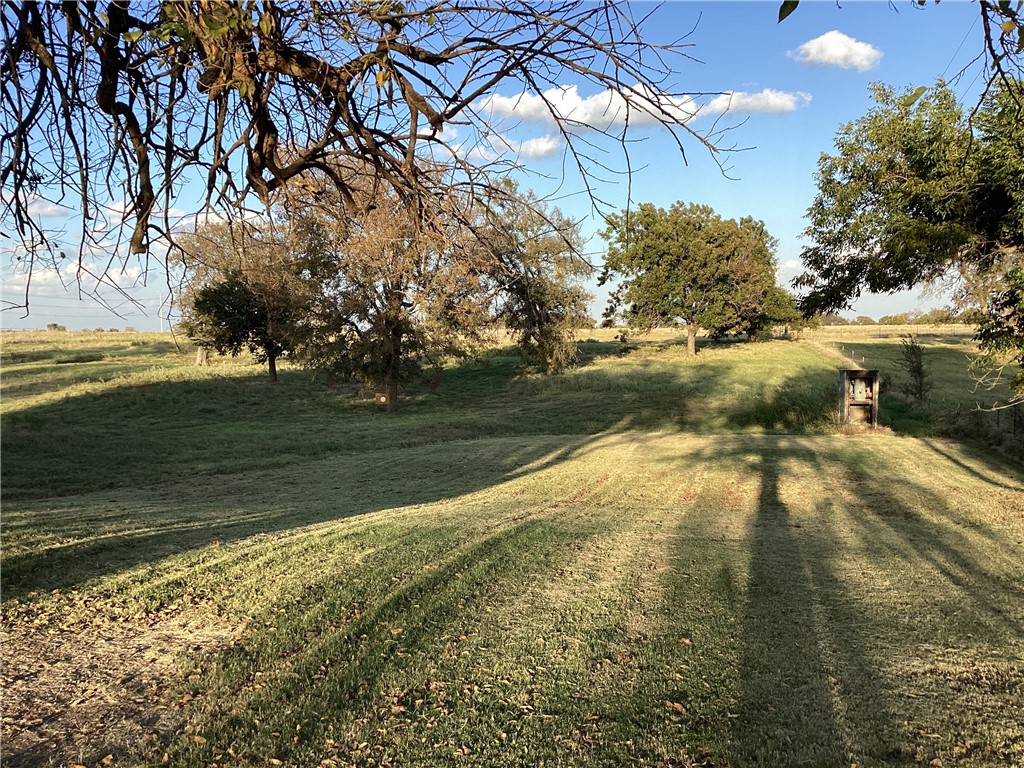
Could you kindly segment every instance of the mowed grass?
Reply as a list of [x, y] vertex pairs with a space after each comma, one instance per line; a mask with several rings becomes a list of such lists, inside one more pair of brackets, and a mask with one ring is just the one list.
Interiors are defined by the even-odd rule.
[[[581, 343], [582, 367], [554, 379], [517, 376], [520, 358], [510, 350], [498, 349], [483, 359], [449, 369], [439, 392], [420, 386], [400, 396], [401, 417], [392, 419], [373, 405], [371, 396], [353, 397], [350, 390], [337, 390], [299, 370], [283, 369], [281, 386], [274, 386], [260, 367], [228, 358], [206, 368], [193, 367], [191, 350], [176, 351], [164, 336], [126, 342], [116, 334], [82, 335], [75, 347], [76, 334], [61, 334], [60, 347], [47, 356], [45, 342], [30, 361], [5, 363], [3, 373], [3, 449], [11, 456], [3, 465], [5, 493], [8, 497], [44, 497], [126, 484], [146, 485], [174, 478], [285, 466], [339, 453], [358, 453], [498, 435], [593, 434], [608, 431], [665, 429], [710, 432], [726, 430], [823, 432], [831, 427], [834, 363], [802, 345], [779, 342], [773, 345], [709, 347], [698, 365], [686, 364], [685, 345], [623, 345], [613, 342]], [[4, 353], [16, 362], [33, 353], [14, 350], [5, 336]], [[77, 356], [103, 358], [81, 363], [54, 362]]]
[[866, 332], [860, 337], [848, 335], [839, 342], [826, 342], [827, 348], [860, 366], [879, 370], [882, 378], [881, 420], [898, 432], [920, 436], [953, 432], [973, 436], [991, 443], [1007, 443], [1021, 455], [1021, 446], [1024, 441], [1024, 416], [1021, 405], [1003, 409], [1013, 398], [1009, 383], [1017, 369], [1009, 364], [1000, 381], [987, 385], [979, 381], [983, 371], [969, 371], [966, 366], [979, 355], [977, 343], [972, 337], [951, 335], [914, 335], [923, 352], [923, 359], [930, 389], [923, 404], [916, 403], [902, 393], [902, 389], [910, 380], [903, 354], [901, 341], [911, 338], [912, 332], [902, 335], [893, 333], [884, 338], [873, 338]]
[[[75, 720], [72, 695], [47, 723], [5, 719], [5, 765], [96, 764], [109, 754], [115, 765], [748, 766], [1014, 765], [1024, 760], [1024, 470], [976, 446], [893, 434], [833, 435], [836, 359], [808, 344], [711, 345], [693, 362], [678, 345], [583, 344], [584, 365], [560, 378], [523, 375], [509, 351], [450, 370], [439, 392], [411, 390], [394, 418], [377, 412], [369, 402], [288, 370], [276, 387], [237, 361], [193, 370], [187, 354], [158, 348], [108, 379], [99, 367], [46, 387], [55, 364], [42, 360], [4, 363], [3, 548], [5, 667], [31, 671], [3, 681], [21, 702], [54, 674], [8, 650], [34, 647], [49, 666], [90, 670], [93, 699], [125, 691], [142, 700], [133, 708], [107, 707], [135, 728]], [[88, 658], [108, 636], [131, 648], [160, 648], [166, 664], [156, 684], [134, 688], [125, 671]]]

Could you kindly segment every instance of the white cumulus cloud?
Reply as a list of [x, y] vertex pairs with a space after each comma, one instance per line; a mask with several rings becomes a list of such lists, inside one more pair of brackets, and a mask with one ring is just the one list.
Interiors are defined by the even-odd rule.
[[[488, 97], [481, 103], [481, 109], [488, 112], [492, 118], [511, 118], [553, 126], [557, 120], [604, 130], [623, 125], [628, 117], [631, 126], [654, 126], [660, 124], [655, 114], [684, 123], [702, 115], [713, 115], [725, 113], [784, 113], [793, 111], [811, 101], [810, 93], [786, 92], [768, 88], [756, 93], [738, 91], [719, 94], [702, 106], [689, 96], [671, 96], [653, 93], [638, 86], [626, 91], [624, 95], [610, 89], [588, 97], [581, 97], [576, 86], [564, 86], [546, 91], [543, 95], [525, 94], [507, 96], [496, 94]], [[561, 144], [555, 137], [545, 136], [523, 142], [518, 148], [523, 157], [532, 158], [547, 156], [557, 151]]]
[[740, 91], [723, 93], [717, 96], [701, 109], [701, 114], [718, 114], [726, 112], [737, 113], [770, 113], [779, 114], [793, 111], [811, 102], [811, 95], [803, 92], [784, 92], [768, 88], [756, 93], [749, 93]]
[[19, 263], [10, 273], [3, 276], [3, 293], [5, 297], [16, 294], [22, 296], [30, 283], [33, 297], [76, 296], [80, 285], [86, 292], [101, 291], [105, 288], [116, 288], [126, 290], [138, 288], [145, 278], [143, 267], [137, 264], [111, 265], [108, 271], [108, 262], [87, 259], [80, 265], [75, 257], [55, 263], [37, 263], [30, 274], [25, 263]]
[[558, 152], [562, 145], [562, 143], [557, 137], [547, 135], [523, 141], [519, 147], [519, 154], [526, 159], [541, 159], [552, 155]]
[[58, 204], [38, 198], [29, 203], [28, 212], [31, 215], [41, 217], [62, 217], [68, 215], [70, 210]]
[[789, 52], [790, 56], [800, 62], [806, 64], [853, 69], [863, 72], [876, 68], [884, 54], [872, 45], [852, 38], [836, 30], [832, 30], [818, 37], [804, 43], [794, 50]]
[[473, 146], [459, 145], [454, 150], [461, 156], [475, 162], [491, 163], [513, 159], [526, 160], [534, 160], [543, 159], [557, 153], [564, 146], [561, 137], [550, 135], [545, 135], [521, 141], [517, 141], [502, 133], [489, 133]]
[[697, 106], [690, 97], [654, 93], [638, 85], [623, 91], [607, 90], [583, 98], [575, 85], [552, 88], [539, 95], [526, 93], [509, 96], [495, 94], [485, 98], [479, 107], [495, 118], [513, 118], [519, 120], [540, 122], [550, 125], [562, 121], [604, 130], [623, 124], [628, 119], [631, 125], [656, 125], [659, 121], [644, 109], [684, 122], [696, 114]]

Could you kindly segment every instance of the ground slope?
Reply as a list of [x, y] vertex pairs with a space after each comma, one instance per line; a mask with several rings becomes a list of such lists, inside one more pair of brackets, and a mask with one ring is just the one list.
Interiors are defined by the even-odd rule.
[[[194, 473], [96, 460], [92, 471], [35, 469], [39, 484], [17, 483], [13, 500], [4, 499], [4, 765], [94, 763], [212, 765], [1009, 765], [1024, 759], [1024, 472], [986, 451], [932, 438], [816, 434], [821, 422], [806, 412], [828, 408], [813, 394], [832, 387], [834, 363], [786, 345], [773, 348], [776, 368], [760, 359], [760, 376], [747, 376], [754, 362], [721, 351], [695, 365], [665, 350], [596, 361], [561, 383], [499, 378], [500, 366], [464, 373], [461, 408], [412, 402], [402, 431], [389, 421], [384, 442], [359, 448], [352, 436], [371, 423], [345, 407], [290, 426], [310, 442], [331, 441], [251, 468], [194, 459]], [[87, 442], [90, 427], [124, 434], [121, 422], [72, 421], [76, 410], [55, 400], [22, 411], [16, 424], [58, 426]], [[258, 436], [276, 413], [249, 405]], [[33, 470], [16, 460], [4, 473], [31, 480]], [[160, 442], [173, 427], [156, 417], [152, 429]], [[184, 447], [167, 459], [172, 467], [196, 448]], [[572, 423], [592, 423], [601, 429], [573, 433]]]

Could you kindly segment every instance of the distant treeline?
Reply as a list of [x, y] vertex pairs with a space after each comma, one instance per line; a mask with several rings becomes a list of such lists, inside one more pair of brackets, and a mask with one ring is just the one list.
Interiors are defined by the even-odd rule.
[[834, 313], [828, 313], [817, 316], [818, 324], [824, 326], [866, 325], [939, 325], [960, 324], [977, 326], [985, 315], [981, 310], [974, 308], [958, 311], [947, 308], [937, 308], [926, 312], [916, 310], [895, 314], [885, 315], [876, 320], [870, 316], [862, 315], [850, 319]]

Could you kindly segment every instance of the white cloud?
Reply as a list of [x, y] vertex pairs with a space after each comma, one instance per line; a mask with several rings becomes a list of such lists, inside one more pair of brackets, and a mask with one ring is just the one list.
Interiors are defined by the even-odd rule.
[[[31, 216], [39, 218], [56, 217], [64, 217], [71, 213], [72, 209], [34, 195], [27, 200], [27, 213]], [[0, 205], [5, 207], [13, 204], [13, 198], [0, 191]]]
[[562, 145], [562, 143], [556, 136], [546, 135], [523, 141], [519, 146], [519, 154], [526, 159], [542, 159], [550, 156], [558, 152]]
[[[811, 102], [811, 95], [803, 92], [785, 92], [768, 88], [756, 93], [738, 91], [719, 94], [702, 106], [688, 96], [679, 97], [652, 94], [638, 86], [628, 91], [625, 97], [617, 92], [607, 90], [589, 97], [580, 97], [576, 86], [564, 86], [546, 91], [543, 95], [523, 94], [513, 96], [491, 95], [481, 105], [481, 109], [489, 112], [492, 118], [511, 118], [554, 126], [555, 118], [604, 130], [624, 124], [627, 114], [631, 126], [654, 126], [660, 123], [650, 112], [641, 111], [641, 107], [684, 123], [702, 115], [713, 115], [725, 113], [784, 113], [793, 111]], [[523, 157], [531, 159], [550, 155], [559, 149], [560, 143], [552, 135], [524, 141], [517, 149]], [[507, 147], [514, 148], [510, 142], [504, 140]]]
[[665, 94], [656, 94], [638, 85], [623, 92], [606, 90], [588, 97], [581, 97], [576, 85], [551, 88], [540, 95], [526, 93], [510, 96], [495, 94], [485, 98], [480, 106], [481, 110], [489, 112], [492, 118], [512, 118], [525, 121], [533, 121], [553, 125], [558, 121], [605, 130], [626, 123], [627, 117], [631, 125], [657, 125], [659, 120], [647, 112], [659, 113], [683, 122], [695, 116], [697, 109], [695, 102], [689, 96], [672, 96]]
[[[101, 209], [113, 215], [119, 220], [124, 218], [129, 212], [129, 204], [126, 200], [122, 199], [100, 206]], [[166, 209], [166, 217], [173, 225], [188, 217], [195, 215], [174, 205]], [[151, 214], [151, 218], [154, 223], [163, 221], [165, 214], [165, 210], [159, 207], [154, 207]]]
[[40, 199], [35, 199], [29, 203], [28, 210], [28, 214], [40, 217], [63, 217], [70, 213], [69, 209], [55, 203]]
[[717, 96], [701, 109], [701, 114], [718, 114], [726, 112], [737, 113], [770, 113], [779, 114], [793, 111], [811, 102], [811, 95], [803, 92], [790, 93], [771, 89], [765, 89], [756, 93], [749, 93], [740, 91], [723, 93]]
[[474, 162], [491, 163], [510, 160], [534, 160], [543, 159], [556, 153], [564, 146], [561, 137], [550, 135], [545, 135], [521, 141], [517, 141], [504, 134], [498, 133], [489, 133], [471, 147], [461, 143], [455, 147], [456, 154]]
[[883, 57], [883, 53], [872, 45], [852, 38], [836, 30], [832, 30], [799, 46], [795, 51], [790, 51], [788, 55], [802, 63], [807, 64], [853, 69], [863, 72], [875, 68]]
[[781, 265], [781, 270], [788, 272], [794, 272], [801, 269], [802, 265], [801, 261], [797, 259], [790, 259], [785, 261]]
[[[115, 287], [126, 289], [138, 287], [144, 276], [144, 269], [140, 264], [113, 265], [104, 273], [108, 266], [107, 262], [97, 261], [84, 261], [80, 266], [76, 259], [70, 258], [55, 265], [51, 263], [37, 263], [32, 271], [31, 278], [32, 292], [61, 293], [77, 287], [80, 282], [88, 290], [93, 290], [98, 286]], [[3, 286], [4, 292], [10, 291], [23, 293], [29, 277], [27, 268], [19, 265], [10, 274], [4, 275]]]

